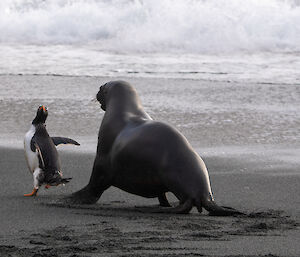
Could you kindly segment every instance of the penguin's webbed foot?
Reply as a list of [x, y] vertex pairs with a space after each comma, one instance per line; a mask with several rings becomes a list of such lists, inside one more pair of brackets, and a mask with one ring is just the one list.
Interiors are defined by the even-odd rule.
[[24, 194], [25, 197], [29, 197], [36, 196], [38, 191], [38, 189], [37, 188], [33, 188], [33, 191], [32, 192], [28, 194]]

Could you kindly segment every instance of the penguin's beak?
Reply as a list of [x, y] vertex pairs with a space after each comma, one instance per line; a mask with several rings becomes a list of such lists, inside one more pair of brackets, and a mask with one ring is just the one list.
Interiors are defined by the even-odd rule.
[[46, 109], [44, 105], [43, 104], [42, 108], [45, 113], [46, 111]]

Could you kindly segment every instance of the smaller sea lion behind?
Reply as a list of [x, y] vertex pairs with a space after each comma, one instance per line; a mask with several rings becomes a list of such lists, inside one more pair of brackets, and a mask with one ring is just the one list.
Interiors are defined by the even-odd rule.
[[165, 196], [165, 192], [171, 192], [179, 199], [180, 203], [177, 207], [162, 207], [154, 211], [169, 213], [188, 213], [195, 205], [200, 213], [203, 206], [211, 215], [222, 216], [241, 214], [240, 212], [229, 207], [221, 207], [216, 204], [212, 194], [208, 172], [204, 162], [194, 150], [185, 137], [175, 128], [167, 124], [153, 120], [144, 110], [136, 91], [129, 83], [122, 81], [112, 81], [100, 87], [97, 97], [105, 114], [99, 130], [97, 152], [90, 181], [87, 186], [75, 193], [68, 199], [68, 203], [89, 204], [95, 203], [99, 199], [103, 192], [111, 186], [114, 186], [133, 194], [149, 198], [158, 197], [161, 206], [170, 206]]

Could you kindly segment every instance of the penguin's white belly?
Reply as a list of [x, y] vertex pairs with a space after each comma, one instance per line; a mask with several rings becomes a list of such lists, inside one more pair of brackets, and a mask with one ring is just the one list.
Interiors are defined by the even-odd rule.
[[33, 125], [28, 132], [26, 134], [24, 140], [24, 147], [25, 155], [27, 163], [29, 169], [32, 173], [36, 170], [35, 169], [39, 167], [39, 161], [38, 157], [37, 152], [38, 151], [34, 152], [31, 150], [31, 140], [35, 133], [35, 128]]

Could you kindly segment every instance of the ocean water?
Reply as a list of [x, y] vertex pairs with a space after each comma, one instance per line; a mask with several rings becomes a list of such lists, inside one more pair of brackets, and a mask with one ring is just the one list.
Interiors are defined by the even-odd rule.
[[176, 0], [63, 0], [2, 0], [0, 4], [0, 74], [45, 74], [87, 76], [176, 78], [216, 81], [291, 84], [300, 84], [300, 1], [292, 0]]
[[0, 5], [0, 146], [21, 148], [24, 134], [28, 129], [38, 106], [43, 104], [49, 107], [48, 130], [51, 135], [72, 137], [82, 144], [80, 148], [64, 146], [72, 151], [94, 152], [97, 144], [97, 133], [103, 114], [97, 102], [92, 101], [101, 84], [113, 79], [124, 79], [130, 82], [137, 88], [145, 109], [153, 118], [170, 123], [185, 135], [201, 156], [218, 156], [243, 155], [242, 160], [253, 161], [253, 168], [262, 158], [271, 170], [281, 170], [289, 162], [292, 174], [299, 166], [300, 140], [299, 136], [300, 104], [300, 1], [280, 0], [140, 0], [1, 0]]

